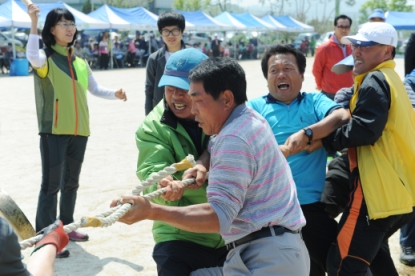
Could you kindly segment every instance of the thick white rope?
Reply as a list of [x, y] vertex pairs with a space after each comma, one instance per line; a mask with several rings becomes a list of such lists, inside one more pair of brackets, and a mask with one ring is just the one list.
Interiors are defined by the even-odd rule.
[[[176, 164], [172, 164], [174, 165], [169, 166], [158, 172], [154, 173], [153, 173], [143, 182], [135, 187], [132, 192], [133, 195], [138, 195], [144, 190], [154, 184], [157, 183], [164, 178], [177, 172], [178, 170]], [[193, 155], [188, 155], [187, 160], [189, 162], [192, 164], [192, 168], [195, 164], [195, 161]]]
[[[80, 221], [63, 226], [66, 233], [72, 232], [82, 227], [107, 227], [113, 224], [117, 221], [128, 212], [131, 208], [131, 204], [127, 203], [122, 205], [119, 205], [94, 217], [82, 217]], [[165, 177], [178, 171], [179, 170], [183, 170], [181, 163], [177, 163], [167, 167], [160, 172], [151, 174], [149, 178], [139, 186], [138, 186], [133, 190], [133, 195], [139, 195], [141, 191], [150, 186], [158, 182]], [[20, 242], [20, 246], [22, 250], [32, 246], [40, 240], [42, 236], [36, 236]], [[150, 199], [158, 197], [166, 192], [166, 187], [161, 189], [153, 192], [142, 197]], [[193, 167], [195, 163], [193, 155], [188, 155], [186, 159]], [[183, 181], [183, 184], [186, 186], [193, 184], [195, 180], [193, 179], [188, 179]], [[134, 192], [144, 187], [138, 194], [134, 193]]]

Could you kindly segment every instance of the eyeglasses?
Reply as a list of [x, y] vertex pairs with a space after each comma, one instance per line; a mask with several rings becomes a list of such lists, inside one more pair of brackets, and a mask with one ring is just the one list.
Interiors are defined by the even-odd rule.
[[59, 25], [66, 29], [71, 29], [76, 28], [76, 24], [72, 23], [62, 22], [58, 22], [57, 25]]
[[180, 35], [181, 31], [181, 29], [179, 28], [175, 28], [171, 30], [166, 29], [162, 29], [161, 34], [164, 37], [168, 37], [171, 33], [171, 35], [176, 36]]
[[346, 30], [350, 29], [350, 25], [347, 26], [339, 25], [335, 27], [337, 27], [337, 28]]
[[360, 51], [365, 52], [366, 52], [374, 46], [382, 45], [381, 44], [377, 44], [369, 46], [363, 46], [355, 44], [351, 44], [352, 51], [357, 51], [355, 50], [360, 49]]

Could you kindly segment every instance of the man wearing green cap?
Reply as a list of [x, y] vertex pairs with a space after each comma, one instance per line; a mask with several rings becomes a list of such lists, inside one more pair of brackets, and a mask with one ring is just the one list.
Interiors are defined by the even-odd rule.
[[[136, 132], [136, 141], [139, 152], [138, 164], [136, 173], [139, 179], [143, 181], [149, 177], [153, 172], [157, 172], [185, 158], [188, 154], [192, 154], [197, 160], [207, 147], [209, 136], [205, 135], [195, 120], [195, 116], [191, 113], [192, 101], [188, 94], [189, 86], [188, 76], [191, 69], [208, 57], [196, 49], [188, 48], [172, 54], [167, 63], [158, 86], [165, 88], [164, 98], [147, 116]], [[155, 221], [153, 227], [153, 234], [156, 244], [152, 255], [157, 265], [158, 275], [188, 275], [193, 271], [202, 268], [223, 266], [227, 253], [223, 240], [219, 234], [207, 234], [195, 233], [181, 230], [169, 224], [159, 221]], [[154, 203], [169, 206], [186, 206], [207, 202], [206, 192], [207, 182], [199, 189], [184, 189], [179, 181], [174, 181], [172, 186], [166, 184], [173, 180], [181, 180], [183, 172], [177, 172], [144, 191], [144, 195], [166, 186], [167, 191], [161, 198], [153, 199]]]

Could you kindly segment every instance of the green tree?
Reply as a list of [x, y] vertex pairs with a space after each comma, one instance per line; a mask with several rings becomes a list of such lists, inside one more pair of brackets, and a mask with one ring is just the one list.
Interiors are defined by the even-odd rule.
[[152, 1], [153, 0], [101, 0], [102, 4], [105, 4], [117, 7], [124, 8], [129, 8], [141, 6], [146, 7], [148, 7], [148, 3]]
[[[340, 5], [342, 1], [340, 0], [335, 0], [335, 16], [341, 15], [340, 14]], [[355, 0], [345, 0], [344, 3], [350, 6], [354, 6], [355, 2]]]
[[92, 7], [91, 2], [90, 0], [86, 0], [83, 6], [82, 7], [82, 11], [84, 14], [88, 14], [88, 13], [92, 12]]
[[413, 9], [412, 6], [407, 5], [407, 1], [405, 0], [391, 0], [389, 5], [389, 9], [390, 11], [405, 12], [412, 12]]
[[391, 11], [411, 12], [412, 10], [412, 6], [407, 5], [407, 1], [405, 0], [369, 0], [364, 3], [361, 7], [359, 11], [360, 14], [359, 19], [359, 23], [363, 23], [367, 22], [367, 19], [370, 14], [373, 10], [377, 8], [381, 8], [384, 12]]
[[185, 10], [186, 4], [187, 1], [185, 0], [174, 0], [172, 6], [174, 9], [181, 10]]
[[195, 11], [204, 9], [209, 3], [211, 1], [207, 0], [174, 0], [172, 7], [175, 9], [179, 10], [188, 11]]

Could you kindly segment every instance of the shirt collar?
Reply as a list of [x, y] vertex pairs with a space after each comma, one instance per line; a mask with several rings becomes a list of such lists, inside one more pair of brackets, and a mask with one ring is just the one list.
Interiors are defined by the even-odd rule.
[[219, 132], [223, 129], [235, 119], [239, 117], [242, 112], [246, 109], [246, 104], [244, 103], [235, 107], [228, 118], [227, 119]]
[[[269, 93], [266, 97], [265, 100], [267, 104], [268, 104], [283, 103], [277, 100]], [[303, 92], [299, 92], [297, 96], [297, 100], [300, 102], [305, 96], [305, 93]]]
[[335, 35], [336, 34], [333, 34], [333, 38], [334, 42], [340, 46], [340, 47], [344, 47], [345, 45], [340, 43]]
[[68, 52], [71, 51], [72, 53], [73, 49], [72, 47], [64, 47], [57, 44], [54, 45], [51, 45], [52, 49], [56, 52], [62, 55], [67, 56], [68, 56]]

